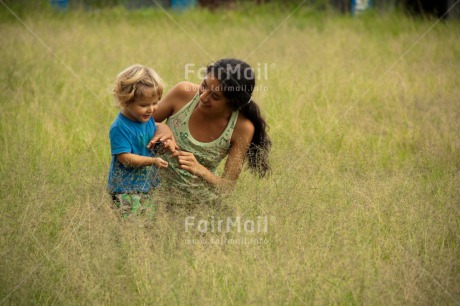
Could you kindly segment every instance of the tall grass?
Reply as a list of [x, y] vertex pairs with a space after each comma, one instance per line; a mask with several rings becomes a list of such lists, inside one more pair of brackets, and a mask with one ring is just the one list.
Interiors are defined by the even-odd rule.
[[[1, 191], [0, 200], [0, 303], [11, 304], [337, 304], [456, 304], [460, 297], [459, 219], [460, 177], [459, 105], [460, 50], [457, 21], [441, 22], [423, 36], [436, 20], [414, 20], [399, 15], [347, 17], [327, 13], [317, 14], [303, 7], [285, 21], [286, 13], [261, 7], [235, 11], [166, 13], [153, 10], [127, 12], [121, 9], [55, 14], [48, 12], [23, 12], [20, 17], [31, 32], [2, 7], [0, 26], [1, 47], [0, 98]], [[203, 206], [195, 211], [159, 212], [153, 222], [140, 217], [122, 222], [113, 215], [105, 188], [110, 156], [107, 130], [117, 113], [108, 89], [117, 73], [134, 62], [154, 67], [168, 84], [168, 89], [185, 78], [183, 69], [188, 62], [197, 67], [227, 56], [245, 59], [255, 67], [267, 63], [267, 77], [257, 83], [267, 89], [254, 93], [271, 127], [273, 175], [268, 180], [259, 180], [244, 171], [232, 197], [226, 200], [227, 210], [217, 212]], [[189, 214], [205, 220], [241, 216], [246, 220], [268, 215], [268, 232], [254, 233], [233, 231], [229, 233], [185, 231], [183, 222]], [[198, 74], [189, 74], [191, 81], [199, 82]], [[210, 243], [230, 238], [235, 243]]]

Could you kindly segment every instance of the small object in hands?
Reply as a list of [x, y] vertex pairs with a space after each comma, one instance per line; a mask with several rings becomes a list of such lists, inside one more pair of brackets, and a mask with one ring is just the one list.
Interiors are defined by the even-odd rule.
[[165, 153], [165, 147], [163, 143], [164, 142], [157, 142], [155, 143], [152, 149], [152, 151], [156, 154], [160, 154]]

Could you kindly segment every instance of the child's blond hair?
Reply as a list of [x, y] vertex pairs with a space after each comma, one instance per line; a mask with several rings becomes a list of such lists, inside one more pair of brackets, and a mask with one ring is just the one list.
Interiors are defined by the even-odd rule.
[[118, 74], [114, 84], [112, 92], [118, 105], [123, 108], [132, 103], [137, 99], [146, 97], [146, 99], [156, 95], [160, 100], [161, 98], [164, 87], [163, 82], [157, 73], [153, 69], [139, 64], [135, 64], [125, 69], [125, 70]]

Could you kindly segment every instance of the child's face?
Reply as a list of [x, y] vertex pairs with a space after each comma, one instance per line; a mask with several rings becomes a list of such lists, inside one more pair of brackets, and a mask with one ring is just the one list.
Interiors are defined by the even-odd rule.
[[158, 105], [159, 98], [155, 95], [147, 99], [146, 97], [137, 99], [132, 103], [123, 108], [122, 112], [125, 116], [134, 121], [145, 122], [149, 121], [149, 120], [157, 109]]

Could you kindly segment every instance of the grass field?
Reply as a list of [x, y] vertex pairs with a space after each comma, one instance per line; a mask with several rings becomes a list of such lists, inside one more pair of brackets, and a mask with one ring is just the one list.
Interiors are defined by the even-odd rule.
[[[433, 20], [412, 19], [399, 14], [365, 15], [354, 18], [302, 8], [292, 14], [269, 6], [211, 13], [204, 11], [166, 14], [160, 10], [126, 11], [119, 9], [57, 13], [20, 11], [18, 20], [0, 3], [0, 87], [0, 177], [0, 304], [97, 304], [273, 304], [280, 305], [317, 304], [460, 304], [460, 85], [460, 21], [437, 22]], [[169, 87], [186, 78], [199, 83], [198, 73], [185, 74], [186, 64], [195, 69], [225, 56], [246, 59], [259, 72], [258, 90], [254, 95], [271, 127], [273, 172], [271, 178], [259, 180], [247, 171], [242, 174], [225, 213], [203, 208], [171, 214], [160, 210], [153, 223], [140, 218], [120, 222], [113, 214], [105, 187], [110, 158], [108, 129], [117, 112], [109, 90], [116, 73], [136, 62], [156, 68]], [[215, 220], [226, 217], [267, 221], [267, 231], [201, 232], [195, 228], [185, 231], [185, 217], [194, 215], [196, 220]]]

